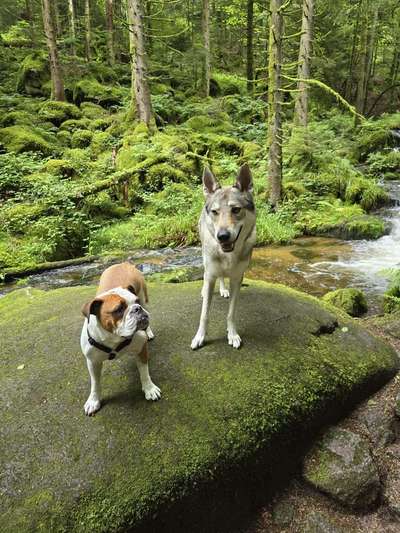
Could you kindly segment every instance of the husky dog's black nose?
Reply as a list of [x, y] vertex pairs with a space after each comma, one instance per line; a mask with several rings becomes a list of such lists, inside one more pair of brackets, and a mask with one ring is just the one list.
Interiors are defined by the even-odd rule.
[[223, 243], [228, 241], [230, 238], [230, 232], [227, 230], [219, 230], [217, 234], [217, 239], [218, 237], [219, 242]]

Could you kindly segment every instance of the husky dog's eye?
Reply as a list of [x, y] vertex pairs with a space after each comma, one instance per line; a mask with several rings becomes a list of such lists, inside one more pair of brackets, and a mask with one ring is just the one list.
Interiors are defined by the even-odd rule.
[[214, 209], [215, 210], [211, 210], [211, 213], [216, 216], [217, 214], [218, 216], [218, 211]]
[[232, 207], [231, 211], [232, 211], [233, 214], [239, 214], [241, 210], [241, 208], [239, 207]]

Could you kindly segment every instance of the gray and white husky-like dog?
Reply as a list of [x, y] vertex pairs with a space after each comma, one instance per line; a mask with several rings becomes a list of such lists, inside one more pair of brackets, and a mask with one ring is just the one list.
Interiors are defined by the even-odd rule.
[[[244, 273], [249, 264], [253, 248], [256, 242], [255, 215], [255, 209], [252, 193], [252, 179], [249, 165], [245, 164], [240, 168], [236, 181], [233, 186], [221, 187], [209, 169], [205, 168], [203, 175], [203, 188], [206, 200], [199, 222], [199, 231], [202, 244], [202, 249], [204, 268], [204, 279], [202, 291], [203, 300], [199, 328], [191, 344], [191, 348], [196, 349], [202, 346], [205, 340], [211, 301], [216, 279], [220, 278], [220, 295], [226, 298], [230, 296], [230, 302], [227, 320], [227, 331], [228, 343], [235, 348], [239, 348], [241, 344], [241, 339], [236, 329], [235, 322], [235, 313], [238, 296]], [[224, 278], [230, 278], [229, 291], [225, 288]]]

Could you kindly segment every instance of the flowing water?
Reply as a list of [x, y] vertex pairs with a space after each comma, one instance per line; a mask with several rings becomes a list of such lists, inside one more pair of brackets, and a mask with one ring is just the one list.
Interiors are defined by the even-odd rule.
[[[318, 296], [336, 288], [353, 287], [361, 288], [366, 292], [372, 312], [378, 310], [380, 297], [388, 286], [388, 270], [400, 266], [400, 182], [389, 182], [387, 188], [392, 199], [392, 206], [380, 211], [380, 216], [391, 223], [391, 232], [377, 240], [344, 241], [332, 238], [316, 237], [305, 237], [297, 239], [290, 245], [261, 247], [254, 250], [252, 265], [246, 275], [250, 278], [282, 283]], [[202, 265], [200, 247], [190, 247], [179, 249], [168, 248], [154, 251], [138, 250], [128, 257], [147, 275], [189, 267], [191, 279], [200, 278]], [[95, 282], [104, 268], [116, 260], [116, 258], [87, 264], [77, 265], [33, 275], [16, 283], [5, 285], [0, 290], [0, 295], [25, 285], [46, 289], [82, 284], [89, 284]]]

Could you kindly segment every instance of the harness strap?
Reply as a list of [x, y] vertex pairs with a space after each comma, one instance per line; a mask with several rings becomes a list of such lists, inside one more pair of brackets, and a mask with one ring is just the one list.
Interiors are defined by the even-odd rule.
[[93, 338], [90, 334], [87, 327], [87, 332], [88, 340], [89, 344], [103, 352], [109, 354], [108, 360], [113, 360], [120, 351], [131, 343], [133, 337], [126, 338], [113, 349], [105, 345], [100, 343]]

